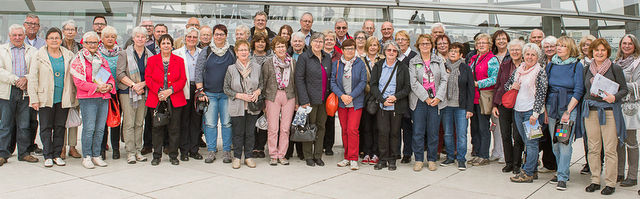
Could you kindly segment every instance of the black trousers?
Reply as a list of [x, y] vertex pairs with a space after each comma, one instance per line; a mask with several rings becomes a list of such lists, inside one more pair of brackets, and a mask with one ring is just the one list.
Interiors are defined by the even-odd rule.
[[45, 159], [52, 159], [60, 157], [63, 145], [64, 145], [64, 137], [66, 129], [66, 121], [69, 108], [62, 108], [61, 103], [57, 103], [50, 107], [41, 107], [38, 112], [39, 112], [40, 122], [40, 135], [41, 141], [43, 145], [43, 155]]
[[255, 125], [259, 115], [252, 115], [245, 110], [244, 116], [236, 117], [231, 117], [232, 128], [233, 132], [232, 142], [234, 147], [233, 152], [234, 159], [235, 158], [241, 159], [244, 151], [245, 158], [252, 158], [252, 151], [254, 147], [255, 137], [254, 139], [256, 126]]
[[[121, 134], [121, 125], [119, 125], [115, 127], [110, 127], [106, 125], [105, 124], [105, 128], [101, 147], [104, 152], [107, 148], [107, 142], [110, 136], [111, 144], [111, 148], [114, 150], [119, 150], [120, 146]], [[111, 94], [112, 99], [120, 100], [118, 94]], [[118, 107], [121, 109], [122, 111], [122, 107]], [[110, 131], [107, 130], [111, 129], [110, 130]]]
[[[145, 117], [144, 131], [143, 134], [143, 148], [154, 148], [154, 144], [153, 139], [154, 135], [153, 134], [153, 110], [155, 110], [151, 108], [147, 108], [147, 113]], [[161, 143], [160, 144], [164, 147], [168, 147], [169, 144], [168, 139]], [[166, 138], [168, 138], [168, 131], [165, 127], [165, 129], [163, 129], [165, 137]]]
[[366, 110], [363, 110], [362, 113], [359, 131], [362, 133], [360, 137], [363, 144], [359, 144], [362, 148], [361, 152], [364, 152], [364, 155], [368, 155], [371, 157], [374, 155], [380, 156], [379, 148], [378, 143], [378, 135], [379, 137], [377, 122], [376, 115], [369, 114]]
[[324, 137], [323, 149], [331, 152], [335, 142], [335, 115], [333, 116], [328, 116], [327, 114], [327, 120], [325, 123], [325, 127], [326, 129]]
[[190, 84], [190, 92], [191, 99], [187, 100], [187, 105], [182, 109], [181, 118], [181, 124], [180, 145], [180, 154], [186, 154], [191, 153], [193, 154], [198, 153], [199, 143], [201, 136], [202, 120], [202, 116], [195, 111], [195, 107], [194, 103], [196, 102], [195, 95], [195, 84]]
[[[402, 116], [401, 127], [402, 131], [398, 134], [400, 140], [401, 137], [401, 143], [398, 145], [397, 158], [400, 158], [401, 152], [403, 156], [412, 156], [413, 152], [412, 146], [413, 138], [413, 123], [412, 119], [409, 114], [404, 114], [403, 118]], [[406, 116], [409, 115], [408, 117]], [[399, 134], [401, 133], [402, 135]], [[426, 151], [426, 146], [425, 149]]]
[[507, 165], [520, 166], [522, 165], [522, 159], [523, 147], [525, 146], [521, 136], [520, 135], [515, 124], [514, 117], [514, 110], [506, 108], [502, 105], [498, 105], [500, 129], [501, 131], [503, 148], [505, 161]]
[[477, 156], [479, 149], [480, 144], [479, 143], [480, 141], [479, 134], [479, 108], [476, 109], [478, 110], [475, 110], [478, 105], [474, 103], [474, 113], [472, 117], [470, 119], [470, 135], [472, 147], [471, 156]]
[[539, 150], [542, 151], [542, 165], [546, 168], [550, 170], [557, 170], [557, 165], [556, 158], [553, 152], [552, 138], [550, 133], [549, 132], [549, 126], [545, 123], [542, 128], [543, 128], [543, 134], [542, 138], [540, 138], [539, 146]]
[[[180, 124], [181, 120], [180, 117], [183, 107], [174, 107], [169, 101], [168, 111], [171, 117], [168, 125], [163, 126], [153, 127], [153, 158], [162, 158], [162, 153], [163, 143], [165, 142], [165, 138], [167, 138], [169, 143], [168, 147], [169, 151], [169, 158], [177, 158], [178, 154], [178, 149], [180, 133]], [[169, 136], [165, 137], [165, 133], [168, 129]]]
[[[255, 139], [254, 146], [253, 150], [262, 151], [266, 150], [265, 149], [265, 146], [267, 142], [267, 135], [268, 131], [259, 129], [257, 127], [253, 127], [255, 128], [254, 133], [255, 131]], [[261, 116], [265, 113], [262, 110], [258, 116], [259, 117]]]
[[377, 124], [379, 131], [378, 141], [380, 154], [380, 159], [381, 163], [385, 161], [394, 166], [396, 162], [396, 155], [398, 154], [399, 134], [401, 126], [401, 120], [404, 115], [397, 114], [393, 111], [378, 110], [376, 117], [377, 119]]

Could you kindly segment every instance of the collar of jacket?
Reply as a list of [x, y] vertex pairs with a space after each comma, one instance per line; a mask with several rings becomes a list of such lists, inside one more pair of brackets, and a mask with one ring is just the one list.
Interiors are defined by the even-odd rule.
[[[410, 65], [422, 64], [424, 62], [422, 58], [420, 53], [419, 53], [411, 59], [409, 63], [410, 63]], [[431, 53], [430, 63], [442, 64], [443, 62], [442, 58], [437, 55], [433, 53]]]

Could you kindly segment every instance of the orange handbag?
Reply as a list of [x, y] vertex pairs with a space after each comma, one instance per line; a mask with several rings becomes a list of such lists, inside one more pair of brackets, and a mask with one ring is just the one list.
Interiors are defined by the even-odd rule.
[[514, 107], [518, 93], [518, 90], [512, 89], [508, 91], [502, 96], [502, 102], [503, 106], [510, 109]]
[[[335, 114], [338, 108], [339, 101], [338, 96], [334, 93], [332, 92], [328, 97], [325, 104], [327, 115], [332, 117], [336, 115]], [[336, 67], [336, 77], [338, 74], [339, 62]]]
[[109, 98], [109, 110], [107, 120], [107, 126], [110, 127], [115, 127], [120, 126], [121, 122], [121, 114], [120, 110], [119, 101], [116, 99], [111, 98], [110, 100]]

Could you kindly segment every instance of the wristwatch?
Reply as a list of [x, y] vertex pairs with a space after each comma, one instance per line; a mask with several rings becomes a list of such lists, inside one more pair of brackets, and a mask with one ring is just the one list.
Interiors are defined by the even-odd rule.
[[569, 115], [570, 115], [570, 112], [569, 111], [565, 111], [564, 114]]

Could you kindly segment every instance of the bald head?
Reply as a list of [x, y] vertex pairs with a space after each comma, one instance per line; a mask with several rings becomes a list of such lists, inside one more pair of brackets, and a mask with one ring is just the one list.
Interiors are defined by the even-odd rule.
[[369, 36], [373, 36], [373, 35], [375, 32], [375, 25], [373, 21], [371, 20], [366, 20], [363, 24], [362, 30], [366, 32]]
[[542, 30], [538, 29], [533, 29], [529, 37], [529, 41], [530, 43], [534, 43], [540, 47], [541, 47], [541, 42], [545, 36], [544, 32]]
[[196, 27], [194, 28], [199, 29], [201, 28], [200, 23], [198, 19], [194, 17], [193, 17], [189, 19], [185, 27], [187, 29], [191, 27]]
[[383, 23], [381, 27], [381, 33], [384, 41], [389, 40], [387, 39], [392, 39], [393, 37], [394, 30], [393, 25], [391, 22], [387, 21]]

